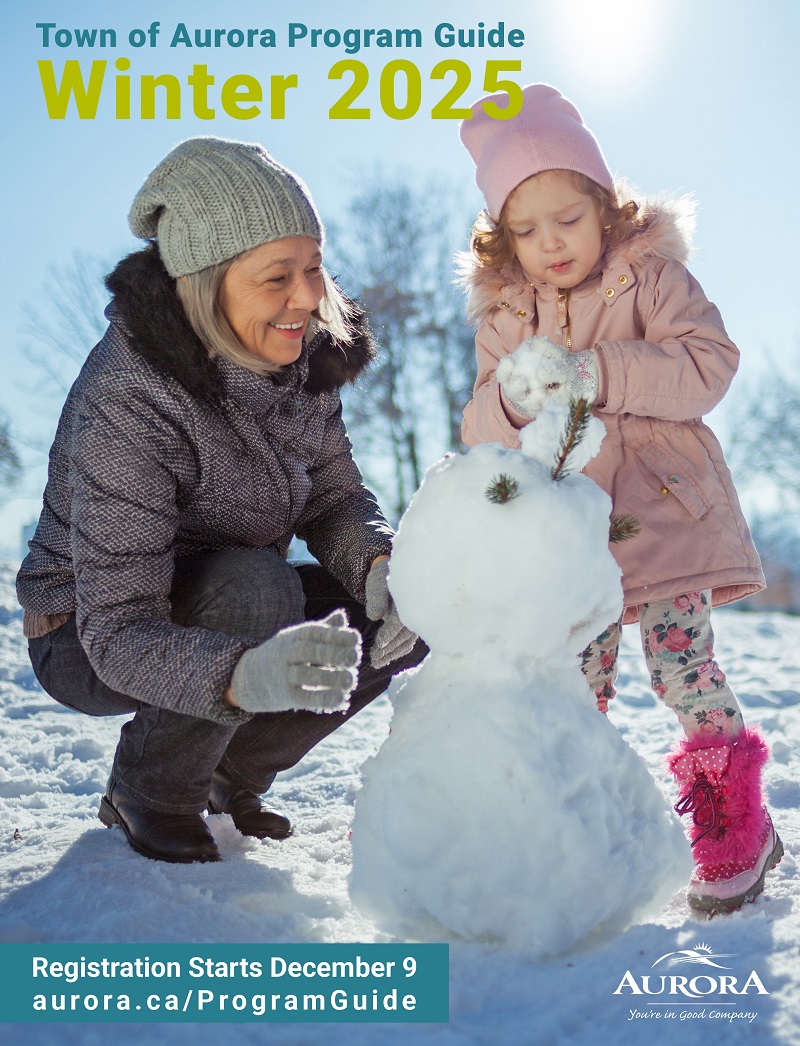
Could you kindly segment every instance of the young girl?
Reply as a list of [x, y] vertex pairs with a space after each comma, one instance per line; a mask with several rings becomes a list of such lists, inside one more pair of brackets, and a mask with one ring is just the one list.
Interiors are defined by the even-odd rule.
[[608, 429], [600, 453], [584, 470], [613, 498], [615, 512], [635, 516], [642, 528], [635, 538], [612, 546], [623, 573], [625, 612], [582, 653], [582, 668], [603, 712], [613, 695], [622, 622], [640, 621], [643, 649], [655, 692], [677, 714], [686, 735], [668, 759], [680, 788], [679, 812], [693, 814], [690, 832], [697, 867], [687, 892], [690, 906], [706, 913], [734, 910], [761, 892], [766, 872], [777, 864], [784, 851], [762, 801], [761, 772], [769, 751], [756, 729], [745, 727], [737, 700], [714, 658], [710, 609], [762, 589], [763, 573], [718, 442], [701, 418], [722, 399], [738, 366], [738, 351], [727, 335], [719, 314], [686, 268], [693, 212], [687, 201], [635, 201], [613, 180], [597, 143], [573, 105], [547, 84], [527, 86], [521, 113], [507, 122], [488, 117], [481, 100], [461, 126], [461, 137], [476, 165], [476, 181], [488, 204], [474, 225], [466, 271], [469, 316], [477, 325], [477, 377], [473, 396], [464, 413], [463, 438], [468, 445], [496, 441], [517, 448], [520, 429], [550, 400], [587, 399]]

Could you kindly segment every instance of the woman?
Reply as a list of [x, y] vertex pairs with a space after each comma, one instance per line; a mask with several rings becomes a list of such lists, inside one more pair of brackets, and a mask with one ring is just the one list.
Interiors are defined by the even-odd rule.
[[[66, 401], [51, 453], [43, 510], [17, 583], [31, 659], [40, 684], [61, 704], [92, 715], [136, 714], [124, 724], [99, 815], [105, 825], [119, 824], [133, 849], [151, 858], [178, 862], [218, 860], [218, 848], [201, 812], [229, 812], [240, 832], [265, 839], [290, 835], [289, 820], [263, 806], [260, 798], [276, 775], [385, 689], [392, 674], [419, 661], [425, 648], [399, 621], [386, 585], [392, 533], [357, 469], [341, 416], [339, 388], [357, 376], [374, 354], [363, 316], [341, 295], [322, 267], [323, 228], [305, 184], [256, 145], [203, 136], [182, 142], [154, 169], [137, 195], [129, 216], [131, 230], [149, 244], [123, 260], [109, 277], [109, 329], [90, 354]], [[292, 567], [285, 558], [296, 533], [321, 563]]]

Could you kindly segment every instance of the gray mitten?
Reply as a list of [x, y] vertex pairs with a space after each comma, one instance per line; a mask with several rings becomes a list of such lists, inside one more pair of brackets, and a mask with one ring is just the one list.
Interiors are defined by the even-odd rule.
[[542, 336], [536, 336], [524, 342], [513, 352], [498, 362], [496, 377], [509, 403], [520, 413], [529, 418], [536, 417], [546, 402], [568, 405], [571, 400], [584, 399], [591, 405], [597, 398], [599, 384], [597, 358], [592, 350], [572, 353]]
[[237, 704], [244, 710], [255, 713], [301, 709], [322, 712], [345, 710], [358, 679], [357, 667], [361, 657], [361, 637], [358, 631], [349, 627], [344, 610], [336, 610], [323, 620], [307, 622], [284, 629], [257, 647], [246, 651], [238, 662], [231, 681], [231, 688]]
[[370, 662], [374, 668], [380, 668], [410, 653], [418, 637], [401, 622], [388, 587], [389, 560], [385, 559], [374, 563], [367, 577], [366, 584], [366, 614], [373, 621], [383, 620], [383, 624], [379, 630], [370, 654]]

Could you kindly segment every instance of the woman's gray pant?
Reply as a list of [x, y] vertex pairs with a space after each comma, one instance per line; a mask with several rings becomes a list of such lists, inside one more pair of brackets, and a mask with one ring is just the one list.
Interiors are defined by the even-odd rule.
[[122, 727], [111, 778], [154, 810], [194, 814], [206, 806], [212, 772], [221, 764], [237, 784], [260, 795], [268, 789], [277, 773], [294, 765], [316, 744], [385, 690], [393, 674], [419, 663], [427, 651], [420, 640], [409, 655], [377, 671], [369, 664], [369, 651], [380, 623], [369, 621], [363, 606], [318, 564], [291, 565], [276, 554], [265, 550], [228, 550], [177, 559], [171, 599], [173, 620], [186, 626], [197, 625], [249, 639], [264, 641], [282, 628], [306, 620], [321, 619], [336, 608], [345, 608], [351, 625], [362, 633], [363, 655], [357, 687], [345, 712], [325, 714], [302, 711], [257, 714], [243, 726], [229, 726], [148, 705], [108, 688], [95, 674], [78, 639], [74, 616], [58, 630], [28, 642], [35, 674], [46, 691], [63, 705], [96, 717], [136, 712]]

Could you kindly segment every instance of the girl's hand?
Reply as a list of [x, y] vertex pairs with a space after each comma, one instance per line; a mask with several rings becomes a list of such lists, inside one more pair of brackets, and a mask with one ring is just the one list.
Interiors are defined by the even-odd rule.
[[524, 342], [513, 352], [498, 362], [496, 377], [509, 403], [521, 414], [530, 418], [536, 417], [547, 401], [568, 405], [571, 400], [584, 399], [590, 404], [596, 401], [598, 390], [598, 369], [595, 355], [591, 350], [573, 354], [543, 336], [536, 336]]

